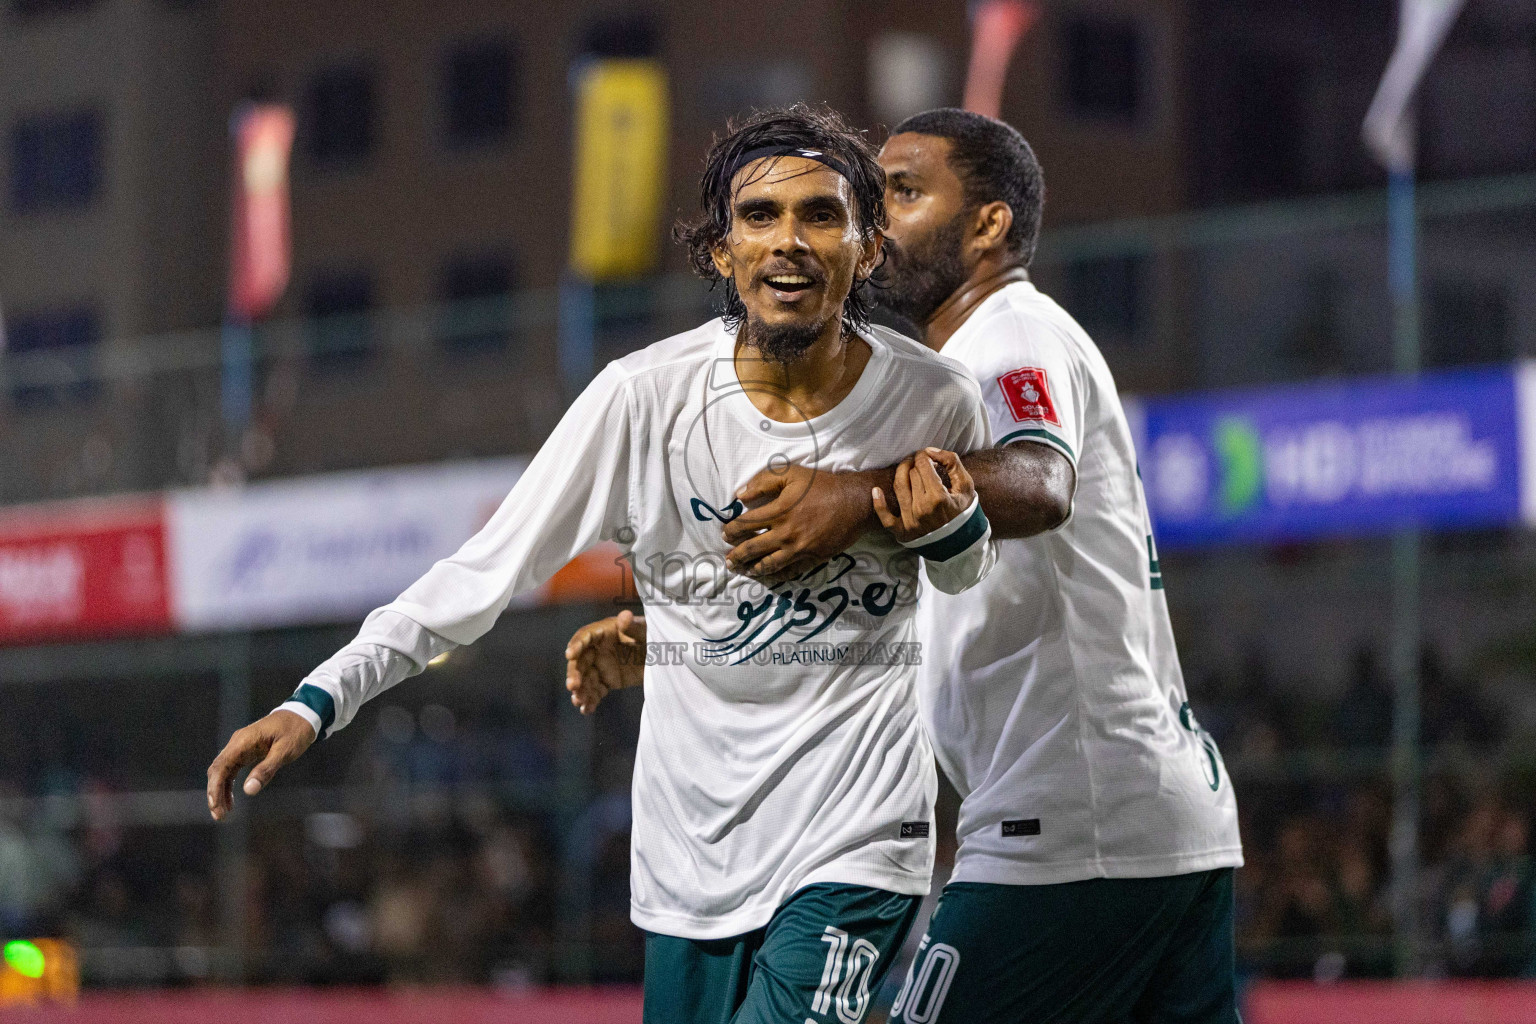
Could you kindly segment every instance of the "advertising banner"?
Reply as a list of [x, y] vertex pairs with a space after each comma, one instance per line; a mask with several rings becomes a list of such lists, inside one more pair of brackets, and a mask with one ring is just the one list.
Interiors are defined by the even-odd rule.
[[1030, 0], [983, 0], [978, 4], [972, 4], [972, 47], [962, 104], [965, 109], [996, 118], [1001, 116], [1002, 99], [1009, 62], [1024, 35], [1040, 16], [1040, 5]]
[[1428, 373], [1412, 380], [1388, 378], [1150, 400], [1141, 404], [1138, 452], [1159, 545], [1166, 549], [1244, 540], [1294, 540], [1330, 536], [1381, 534], [1406, 525], [1448, 531], [1520, 522], [1522, 505], [1520, 378], [1529, 376], [1526, 367]]
[[288, 107], [268, 104], [247, 104], [237, 111], [231, 125], [235, 151], [232, 209], [228, 307], [231, 317], [247, 322], [264, 316], [280, 298], [288, 282], [290, 267], [289, 165], [296, 121]]
[[589, 282], [647, 273], [655, 262], [666, 179], [669, 114], [666, 73], [659, 61], [642, 59], [590, 59], [575, 71], [575, 160], [572, 205], [571, 268]]
[[165, 552], [161, 501], [141, 498], [103, 499], [13, 509], [0, 514], [0, 643], [166, 632], [171, 626], [165, 582]]
[[1522, 518], [1526, 526], [1536, 527], [1536, 361], [1527, 361], [1516, 365], [1515, 378], [1518, 406], [1521, 458], [1521, 494]]
[[[147, 496], [62, 502], [0, 510], [0, 644], [186, 631], [199, 632], [355, 621], [395, 596], [484, 525], [519, 478], [528, 460], [511, 458], [345, 473]], [[1536, 523], [1536, 362], [1507, 367], [1127, 402], [1159, 546], [1164, 550], [1243, 541], [1269, 542], [1383, 534], [1401, 526], [1449, 530]], [[616, 545], [601, 545], [572, 561], [546, 585], [515, 603], [634, 602], [634, 585]]]
[[167, 524], [175, 625], [188, 632], [351, 621], [395, 597], [438, 559], [452, 553], [487, 521], [520, 475], [527, 460], [518, 458], [390, 470], [329, 474], [325, 476], [254, 484], [239, 489], [172, 492], [167, 499]]

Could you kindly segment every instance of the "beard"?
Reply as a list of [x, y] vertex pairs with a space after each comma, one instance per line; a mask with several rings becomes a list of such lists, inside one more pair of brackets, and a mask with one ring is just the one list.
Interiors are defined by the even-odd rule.
[[826, 323], [790, 323], [771, 325], [756, 317], [749, 314], [746, 324], [746, 340], [768, 360], [785, 366], [801, 358], [818, 339], [826, 327]]
[[965, 217], [958, 215], [926, 238], [908, 246], [899, 245], [890, 238], [885, 239], [886, 258], [879, 272], [879, 304], [920, 327], [924, 326], [935, 311], [958, 290], [969, 276], [961, 256], [965, 227]]

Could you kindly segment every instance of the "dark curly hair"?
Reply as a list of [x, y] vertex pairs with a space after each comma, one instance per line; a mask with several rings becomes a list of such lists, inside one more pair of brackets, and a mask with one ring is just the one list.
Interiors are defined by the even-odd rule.
[[[693, 271], [713, 284], [724, 282], [724, 294], [719, 311], [728, 327], [735, 329], [746, 319], [747, 311], [731, 279], [721, 279], [711, 256], [729, 234], [732, 218], [731, 176], [741, 155], [762, 147], [781, 146], [819, 150], [843, 162], [853, 193], [859, 231], [866, 242], [886, 226], [885, 175], [876, 158], [876, 152], [861, 132], [850, 127], [839, 113], [829, 108], [815, 109], [799, 103], [788, 107], [755, 111], [743, 120], [729, 120], [725, 135], [715, 139], [705, 159], [705, 170], [700, 183], [700, 214], [694, 221], [679, 221], [672, 232], [675, 239], [686, 246]], [[855, 331], [870, 325], [870, 304], [864, 292], [870, 281], [856, 281], [843, 307], [844, 331]]]

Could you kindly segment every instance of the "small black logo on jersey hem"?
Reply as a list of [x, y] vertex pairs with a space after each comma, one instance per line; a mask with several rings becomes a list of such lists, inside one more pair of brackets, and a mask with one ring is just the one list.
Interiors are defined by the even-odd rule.
[[1001, 823], [1001, 836], [1008, 837], [1035, 836], [1041, 834], [1041, 827], [1040, 818], [1028, 819], [1006, 820]]
[[900, 838], [927, 838], [930, 834], [930, 823], [926, 821], [901, 822], [900, 829]]

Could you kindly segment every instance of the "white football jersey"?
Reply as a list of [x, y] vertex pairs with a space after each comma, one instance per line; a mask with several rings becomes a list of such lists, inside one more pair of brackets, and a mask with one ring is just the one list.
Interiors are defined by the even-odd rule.
[[981, 584], [961, 594], [925, 593], [919, 615], [924, 654], [919, 700], [940, 763], [962, 796], [954, 880], [1006, 884], [1050, 884], [1091, 878], [1164, 876], [1242, 864], [1235, 800], [1220, 754], [1189, 709], [1131, 435], [1110, 371], [1093, 342], [1065, 310], [1026, 281], [1007, 285], [982, 303], [942, 350], [972, 371], [982, 388], [996, 445], [1025, 440], [1051, 446], [1072, 462], [1078, 475], [1072, 513], [1060, 528], [1029, 539], [999, 541], [999, 564]]
[[962, 367], [874, 329], [866, 337], [873, 352], [858, 382], [836, 408], [798, 423], [772, 422], [754, 406], [733, 367], [735, 335], [715, 321], [611, 363], [573, 404], [485, 529], [366, 621], [357, 639], [310, 675], [288, 707], [328, 732], [347, 723], [365, 700], [420, 668], [433, 655], [486, 633], [512, 597], [542, 584], [571, 558], [604, 539], [619, 543], [629, 561], [647, 619], [650, 656], [633, 781], [632, 919], [646, 930], [698, 939], [729, 937], [763, 926], [792, 891], [817, 881], [857, 884], [908, 894], [927, 893], [933, 853], [932, 807], [936, 786], [931, 750], [917, 715], [916, 594], [920, 559], [934, 587], [957, 591], [978, 581], [997, 558], [979, 503], [942, 529], [905, 547], [882, 532], [774, 591], [725, 570], [721, 526], [744, 511], [734, 492], [764, 467], [802, 463], [832, 472], [884, 467], [929, 444], [963, 452], [990, 443], [978, 386]]

